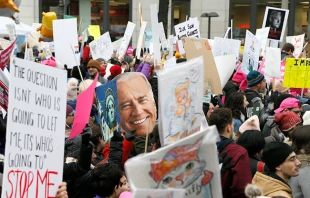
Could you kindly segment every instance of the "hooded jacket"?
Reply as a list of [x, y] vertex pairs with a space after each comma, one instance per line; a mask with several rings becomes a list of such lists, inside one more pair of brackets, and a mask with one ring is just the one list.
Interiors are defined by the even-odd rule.
[[310, 182], [309, 180], [310, 176], [310, 155], [302, 154], [298, 155], [297, 154], [297, 159], [300, 160], [301, 164], [301, 168], [299, 170], [299, 175], [296, 177], [294, 177], [290, 178], [289, 183], [292, 189], [294, 198], [306, 198], [310, 197], [310, 190], [309, 192]]
[[235, 85], [232, 81], [228, 81], [224, 87], [223, 90], [225, 93], [225, 99], [227, 100], [229, 96], [233, 93], [238, 92], [239, 88], [239, 86]]
[[287, 198], [292, 198], [293, 196], [292, 191], [288, 184], [283, 181], [280, 177], [275, 174], [270, 174], [269, 176], [259, 172], [256, 172], [256, 173], [252, 181], [252, 184], [256, 186], [262, 190], [264, 195], [267, 196], [271, 197], [276, 196], [281, 196]]

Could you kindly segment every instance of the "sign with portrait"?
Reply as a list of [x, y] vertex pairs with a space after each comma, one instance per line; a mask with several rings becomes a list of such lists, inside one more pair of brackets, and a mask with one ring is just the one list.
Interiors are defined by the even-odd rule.
[[258, 65], [260, 49], [261, 45], [259, 39], [254, 36], [251, 32], [247, 30], [246, 32], [246, 36], [244, 48], [243, 58], [241, 70], [246, 74], [247, 74], [252, 71], [258, 69]]
[[270, 30], [268, 35], [268, 39], [277, 40], [281, 42], [282, 42], [285, 32], [289, 11], [290, 10], [277, 8], [267, 6], [266, 9], [263, 23], [262, 28], [270, 27]]

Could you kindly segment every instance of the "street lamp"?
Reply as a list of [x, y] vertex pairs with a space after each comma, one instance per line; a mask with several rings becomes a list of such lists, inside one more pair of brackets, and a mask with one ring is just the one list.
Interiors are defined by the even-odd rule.
[[218, 13], [214, 12], [209, 12], [211, 13], [204, 13], [200, 16], [203, 17], [208, 17], [208, 39], [210, 39], [210, 35], [211, 31], [210, 32], [211, 28], [211, 17], [219, 17]]

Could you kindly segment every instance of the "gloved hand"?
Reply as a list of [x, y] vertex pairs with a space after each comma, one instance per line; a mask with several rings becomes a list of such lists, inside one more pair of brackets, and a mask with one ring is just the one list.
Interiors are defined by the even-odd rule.
[[219, 159], [219, 163], [222, 164], [221, 171], [221, 175], [224, 175], [226, 171], [227, 171], [235, 166], [235, 164], [233, 163], [231, 163], [232, 158], [231, 156], [225, 157], [227, 156], [227, 152], [225, 150], [223, 153], [218, 155]]
[[81, 134], [82, 140], [82, 144], [87, 145], [89, 144], [90, 138], [92, 134], [92, 130], [89, 124], [87, 124], [85, 128], [84, 128], [82, 133]]
[[122, 135], [121, 136], [120, 132], [117, 132], [116, 129], [113, 133], [113, 138], [112, 136], [111, 141], [116, 142], [122, 142], [124, 139]]

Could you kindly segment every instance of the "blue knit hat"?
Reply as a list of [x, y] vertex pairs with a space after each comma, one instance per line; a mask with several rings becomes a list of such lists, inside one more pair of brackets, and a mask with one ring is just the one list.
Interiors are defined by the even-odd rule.
[[248, 87], [252, 87], [258, 84], [265, 79], [264, 75], [259, 72], [254, 70], [255, 71], [250, 71], [252, 72], [248, 73], [247, 78]]

